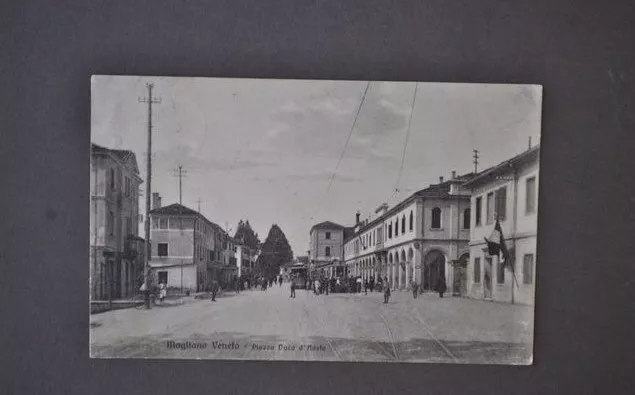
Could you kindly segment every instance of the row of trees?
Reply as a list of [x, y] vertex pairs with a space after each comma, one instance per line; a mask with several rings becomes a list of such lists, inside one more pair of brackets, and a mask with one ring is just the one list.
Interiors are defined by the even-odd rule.
[[279, 273], [280, 266], [293, 260], [293, 252], [284, 232], [276, 223], [272, 225], [267, 236], [264, 243], [261, 243], [257, 233], [251, 227], [248, 220], [244, 221], [240, 219], [234, 238], [245, 244], [248, 248], [261, 251], [256, 263], [256, 275], [271, 278]]

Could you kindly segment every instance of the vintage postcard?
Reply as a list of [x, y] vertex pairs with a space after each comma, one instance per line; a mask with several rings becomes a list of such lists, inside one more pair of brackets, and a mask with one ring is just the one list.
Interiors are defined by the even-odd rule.
[[499, 364], [527, 365], [533, 362], [534, 306], [536, 287], [542, 86], [528, 85], [366, 81], [289, 80], [108, 76], [92, 77], [90, 189], [90, 356], [96, 358], [212, 359]]

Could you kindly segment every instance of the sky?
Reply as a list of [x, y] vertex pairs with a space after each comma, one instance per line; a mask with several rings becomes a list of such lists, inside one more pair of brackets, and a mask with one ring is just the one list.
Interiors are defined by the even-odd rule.
[[479, 171], [526, 151], [531, 137], [532, 146], [540, 142], [542, 87], [534, 85], [429, 83], [401, 82], [197, 78], [171, 77], [94, 76], [92, 80], [91, 109], [91, 141], [109, 148], [132, 150], [136, 156], [143, 182], [140, 212], [145, 213], [145, 194], [148, 106], [138, 101], [147, 95], [146, 82], [154, 83], [153, 95], [162, 101], [153, 106], [152, 163], [152, 192], [160, 192], [163, 206], [179, 202], [177, 167], [181, 165], [185, 173], [182, 186], [183, 204], [197, 211], [200, 198], [200, 211], [207, 218], [234, 233], [239, 219], [248, 220], [263, 242], [272, 224], [280, 226], [290, 243], [295, 255], [306, 255], [309, 245], [309, 231], [312, 225], [327, 220], [347, 226], [354, 225], [356, 211], [360, 211], [362, 218], [372, 218], [377, 207], [385, 202], [392, 206], [417, 191], [439, 181], [439, 177], [450, 178], [452, 170], [462, 175], [473, 171], [473, 149], [479, 150]]

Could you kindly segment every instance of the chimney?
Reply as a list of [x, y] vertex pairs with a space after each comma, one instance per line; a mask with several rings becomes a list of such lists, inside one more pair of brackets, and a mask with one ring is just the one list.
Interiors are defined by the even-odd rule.
[[439, 182], [442, 183], [443, 183], [444, 178], [442, 177], [444, 176], [440, 176], [439, 178]]
[[156, 209], [161, 208], [161, 198], [158, 192], [153, 192], [152, 195], [152, 209]]
[[455, 179], [456, 177], [456, 172], [454, 169], [452, 172], [452, 179]]
[[356, 226], [359, 225], [360, 221], [360, 212], [357, 212], [356, 215], [356, 220], [355, 224]]

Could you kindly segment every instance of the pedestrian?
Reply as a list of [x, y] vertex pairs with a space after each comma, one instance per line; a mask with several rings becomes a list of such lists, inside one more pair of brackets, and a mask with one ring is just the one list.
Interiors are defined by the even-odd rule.
[[435, 288], [438, 293], [440, 298], [443, 298], [443, 294], [445, 293], [447, 289], [445, 277], [442, 275], [440, 275], [437, 281], [436, 286]]
[[391, 294], [390, 286], [387, 277], [383, 283], [384, 299], [384, 304], [387, 304], [389, 301]]
[[411, 283], [411, 289], [413, 294], [413, 298], [416, 299], [418, 295], [419, 286], [418, 285], [416, 282], [416, 281], [413, 280]]
[[357, 277], [356, 281], [357, 287], [356, 291], [357, 293], [361, 293], [363, 280], [362, 279], [361, 277]]
[[280, 275], [278, 280], [279, 282], [279, 286], [281, 287], [283, 282], [283, 278], [282, 275]]
[[369, 283], [368, 280], [364, 280], [364, 290], [366, 296], [368, 292]]
[[306, 280], [305, 286], [305, 290], [308, 292], [309, 292], [311, 287], [311, 283], [310, 280]]
[[331, 280], [331, 279], [326, 278], [324, 284], [325, 294], [328, 295], [329, 295]]
[[216, 301], [216, 296], [219, 290], [219, 284], [215, 279], [212, 283], [211, 290], [212, 296], [211, 301], [214, 302]]
[[292, 279], [291, 281], [290, 288], [291, 292], [290, 294], [290, 298], [295, 298], [296, 295], [295, 294], [296, 285], [295, 284], [295, 279]]
[[320, 282], [317, 278], [314, 282], [314, 292], [317, 296], [319, 293]]
[[167, 294], [167, 287], [165, 283], [161, 282], [159, 286], [159, 299], [161, 303], [163, 303]]
[[235, 277], [234, 280], [235, 293], [238, 294], [240, 291], [240, 281], [238, 277]]
[[369, 286], [371, 293], [373, 292], [375, 284], [374, 277], [371, 276], [370, 280], [369, 281]]

